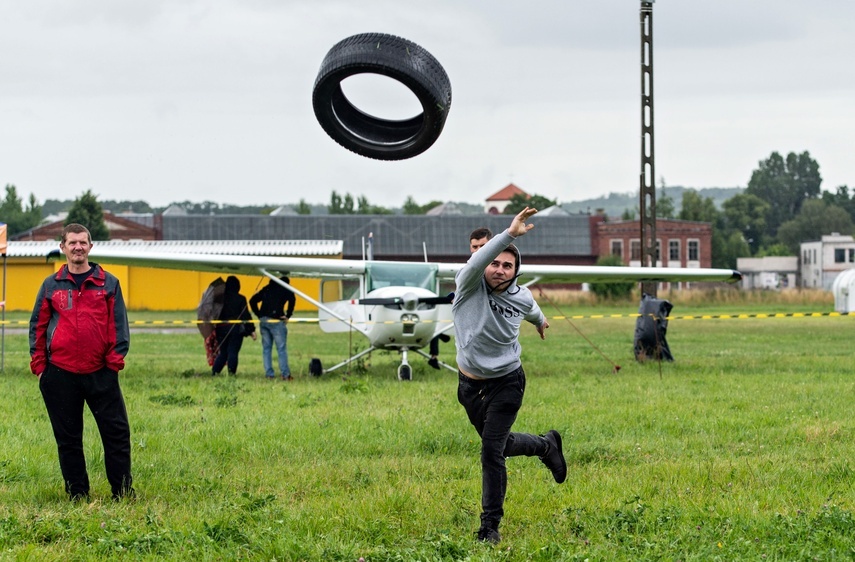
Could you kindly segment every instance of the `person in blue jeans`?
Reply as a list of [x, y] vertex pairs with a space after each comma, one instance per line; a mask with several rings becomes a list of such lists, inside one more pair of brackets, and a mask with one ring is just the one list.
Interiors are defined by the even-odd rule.
[[[272, 348], [275, 343], [277, 352], [279, 371], [282, 380], [289, 381], [293, 380], [289, 369], [287, 349], [287, 324], [293, 313], [295, 305], [296, 298], [293, 292], [275, 280], [271, 279], [268, 284], [252, 296], [249, 302], [253, 313], [259, 318], [262, 343], [263, 364], [266, 377], [271, 379], [276, 377], [272, 362]], [[290, 283], [288, 276], [283, 276], [279, 279], [286, 284]]]

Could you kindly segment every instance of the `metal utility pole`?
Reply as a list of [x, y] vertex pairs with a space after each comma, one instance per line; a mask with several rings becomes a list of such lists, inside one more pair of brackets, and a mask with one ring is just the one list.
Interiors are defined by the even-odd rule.
[[[642, 267], [655, 267], [657, 263], [655, 186], [654, 147], [654, 107], [653, 84], [653, 4], [654, 0], [641, 0], [640, 15], [641, 45], [641, 157], [640, 188], [640, 229], [641, 263]], [[656, 297], [658, 285], [654, 282], [643, 282], [640, 287], [643, 293]]]

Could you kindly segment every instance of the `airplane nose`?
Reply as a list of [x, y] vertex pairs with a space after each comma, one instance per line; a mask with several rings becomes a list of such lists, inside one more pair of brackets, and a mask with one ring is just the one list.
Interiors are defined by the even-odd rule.
[[407, 293], [402, 296], [402, 301], [401, 305], [403, 310], [410, 311], [416, 311], [418, 304], [418, 297], [413, 293]]

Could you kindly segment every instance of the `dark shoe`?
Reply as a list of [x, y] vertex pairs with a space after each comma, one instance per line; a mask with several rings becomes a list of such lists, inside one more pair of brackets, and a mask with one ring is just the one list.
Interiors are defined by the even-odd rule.
[[555, 430], [550, 430], [544, 437], [549, 445], [547, 453], [539, 459], [550, 469], [556, 482], [560, 484], [565, 481], [567, 473], [567, 467], [562, 448], [562, 442], [560, 434]]
[[497, 529], [489, 526], [483, 526], [483, 524], [477, 533], [477, 540], [481, 542], [485, 542], [493, 544], [498, 544], [501, 540], [500, 534]]
[[441, 369], [437, 358], [433, 357], [428, 360], [428, 365], [437, 370]]
[[90, 497], [88, 493], [76, 493], [74, 494], [69, 494], [69, 500], [73, 503], [90, 503]]
[[289, 382], [293, 381], [293, 377], [289, 374], [290, 375], [282, 375], [282, 377], [281, 377], [283, 381]]

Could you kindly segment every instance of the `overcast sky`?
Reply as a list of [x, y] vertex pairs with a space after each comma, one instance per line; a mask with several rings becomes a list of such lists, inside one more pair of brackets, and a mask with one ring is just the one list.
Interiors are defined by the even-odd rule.
[[[328, 203], [331, 190], [366, 197], [373, 204], [397, 208], [411, 195], [420, 205], [436, 199], [477, 203], [512, 181], [526, 191], [567, 202], [637, 190], [640, 167], [640, 2], [625, 0], [570, 1], [437, 0], [422, 3], [385, 0], [0, 0], [0, 183], [16, 185], [22, 198], [74, 199], [90, 188], [101, 200], [145, 200], [156, 206], [186, 200], [241, 204]], [[855, 1], [725, 0], [714, 1], [660, 0], [654, 4], [655, 180], [690, 187], [745, 187], [756, 165], [771, 154], [808, 151], [820, 166], [824, 190], [846, 184], [855, 189]], [[437, 57], [450, 77], [454, 97], [444, 131], [433, 147], [411, 160], [378, 162], [350, 153], [327, 136], [316, 121], [311, 104], [312, 87], [324, 55], [340, 39], [363, 32], [384, 32], [410, 39]], [[359, 107], [384, 117], [398, 118], [418, 112], [417, 102], [402, 86], [374, 75], [344, 82]]]

